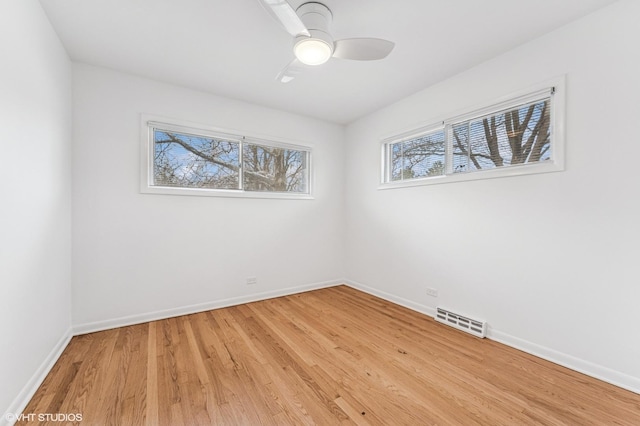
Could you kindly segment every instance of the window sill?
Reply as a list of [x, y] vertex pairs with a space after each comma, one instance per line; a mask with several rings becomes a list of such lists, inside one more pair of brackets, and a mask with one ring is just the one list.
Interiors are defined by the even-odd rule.
[[305, 193], [260, 192], [256, 191], [227, 190], [223, 189], [180, 188], [153, 186], [144, 186], [140, 188], [140, 193], [147, 194], [174, 195], [189, 196], [227, 197], [228, 198], [247, 198], [270, 199], [285, 199], [308, 200], [315, 199], [312, 195]]
[[518, 176], [533, 174], [556, 172], [563, 171], [564, 167], [558, 164], [551, 162], [541, 164], [529, 164], [498, 169], [485, 170], [481, 171], [455, 174], [451, 175], [430, 177], [413, 179], [402, 181], [383, 183], [378, 186], [377, 190], [384, 190], [408, 187], [449, 183], [478, 180], [490, 179], [503, 177]]

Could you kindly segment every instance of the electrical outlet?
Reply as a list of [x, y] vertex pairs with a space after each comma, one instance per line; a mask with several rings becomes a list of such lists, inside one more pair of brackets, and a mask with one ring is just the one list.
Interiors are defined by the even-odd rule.
[[427, 288], [426, 291], [427, 295], [431, 296], [432, 297], [438, 297], [438, 290], [436, 289], [431, 288]]
[[253, 276], [251, 277], [247, 277], [246, 282], [247, 285], [252, 285], [257, 284], [257, 277]]

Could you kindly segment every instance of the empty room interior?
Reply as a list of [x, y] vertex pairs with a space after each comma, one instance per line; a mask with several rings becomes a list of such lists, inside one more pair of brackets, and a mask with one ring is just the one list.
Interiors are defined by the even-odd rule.
[[398, 0], [158, 0], [7, 0], [0, 2], [0, 206], [0, 339], [0, 424], [138, 425], [283, 424], [505, 424], [640, 425], [640, 181], [634, 170], [640, 155], [640, 24], [640, 2], [633, 0]]

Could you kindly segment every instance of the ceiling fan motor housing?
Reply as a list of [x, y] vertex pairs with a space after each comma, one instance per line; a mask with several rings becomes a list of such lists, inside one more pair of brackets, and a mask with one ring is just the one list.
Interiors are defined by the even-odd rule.
[[[332, 14], [329, 8], [323, 4], [316, 2], [309, 2], [301, 5], [296, 11], [296, 13], [308, 30], [311, 36], [311, 38], [320, 40], [326, 43], [330, 48], [332, 53], [334, 49], [334, 42], [333, 38], [330, 34], [330, 25], [332, 21]], [[296, 45], [302, 41], [310, 39], [308, 37], [302, 35], [295, 38], [295, 43]]]

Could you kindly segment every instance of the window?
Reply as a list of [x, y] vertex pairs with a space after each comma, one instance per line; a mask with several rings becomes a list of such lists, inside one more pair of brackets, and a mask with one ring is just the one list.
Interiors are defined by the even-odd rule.
[[245, 196], [263, 196], [309, 198], [310, 192], [309, 176], [310, 148], [207, 130], [151, 121], [142, 119], [146, 130], [143, 145], [143, 171], [142, 192], [173, 194]]
[[554, 124], [558, 124], [556, 89], [549, 88], [460, 116], [444, 120], [438, 125], [415, 130], [383, 141], [383, 188], [455, 181], [563, 170], [563, 150], [559, 131], [555, 132]]
[[391, 171], [390, 181], [397, 181], [443, 175], [446, 161], [445, 154], [445, 131], [442, 129], [422, 134], [418, 136], [392, 143], [389, 150], [390, 154]]

